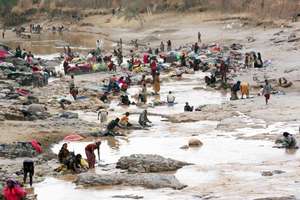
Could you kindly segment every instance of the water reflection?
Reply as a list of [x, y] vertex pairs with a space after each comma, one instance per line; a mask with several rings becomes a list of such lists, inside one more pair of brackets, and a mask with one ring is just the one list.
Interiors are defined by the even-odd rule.
[[105, 40], [104, 47], [108, 49], [111, 49], [112, 42], [108, 40], [102, 35], [90, 33], [68, 32], [64, 32], [60, 34], [54, 34], [51, 32], [44, 32], [41, 34], [32, 34], [31, 40], [16, 40], [5, 42], [5, 43], [12, 48], [16, 48], [19, 45], [29, 51], [31, 51], [35, 54], [51, 54], [59, 52], [63, 52], [63, 46], [70, 45], [74, 49], [79, 52], [86, 52], [91, 49], [95, 48], [95, 41], [98, 39], [103, 39]]
[[286, 153], [290, 155], [295, 155], [296, 154], [298, 149], [292, 148], [294, 149], [286, 149]]

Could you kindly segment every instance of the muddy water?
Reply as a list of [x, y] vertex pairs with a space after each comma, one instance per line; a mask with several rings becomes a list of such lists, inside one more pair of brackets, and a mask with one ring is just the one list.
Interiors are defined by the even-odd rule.
[[[217, 122], [204, 122], [176, 124], [176, 125], [166, 122], [162, 122], [157, 127], [153, 127], [153, 131], [135, 131], [127, 137], [121, 137], [109, 140], [103, 140], [101, 147], [101, 164], [106, 164], [115, 163], [122, 156], [130, 155], [136, 153], [155, 154], [192, 163], [195, 165], [185, 167], [177, 171], [175, 175], [181, 182], [190, 186], [182, 191], [174, 191], [169, 189], [157, 190], [150, 190], [139, 188], [118, 187], [106, 188], [100, 190], [90, 189], [86, 190], [80, 189], [76, 189], [74, 184], [51, 178], [36, 186], [36, 193], [40, 195], [40, 199], [58, 188], [64, 187], [66, 191], [66, 195], [71, 195], [72, 199], [77, 199], [90, 195], [88, 199], [96, 199], [100, 198], [109, 199], [113, 199], [112, 196], [117, 195], [131, 194], [144, 196], [144, 199], [171, 199], [175, 198], [192, 199], [197, 199], [198, 191], [201, 195], [213, 193], [220, 199], [249, 199], [239, 196], [242, 194], [231, 194], [231, 190], [235, 190], [248, 181], [250, 186], [254, 188], [253, 183], [264, 181], [271, 181], [261, 176], [261, 172], [265, 170], [274, 170], [278, 169], [292, 172], [294, 166], [293, 161], [300, 159], [300, 154], [295, 152], [290, 153], [280, 149], [272, 149], [273, 142], [253, 140], [241, 140], [234, 138], [235, 132], [226, 133], [215, 130]], [[201, 140], [204, 144], [201, 148], [197, 148], [185, 150], [178, 148], [187, 143], [187, 142], [192, 135]], [[69, 149], [85, 156], [83, 148], [90, 142], [70, 142]], [[283, 128], [282, 124], [278, 123], [266, 128], [272, 132]], [[289, 190], [295, 195], [297, 184], [289, 186]], [[53, 146], [53, 151], [57, 154], [62, 143]], [[256, 129], [242, 130], [245, 135], [256, 131]], [[259, 197], [259, 194], [249, 194], [244, 197]], [[62, 194], [57, 194], [57, 199], [62, 199], [66, 197]], [[159, 117], [154, 117], [153, 121], [159, 123]], [[98, 167], [95, 173], [100, 173], [102, 167]], [[294, 132], [296, 127], [291, 126], [290, 127]], [[289, 191], [281, 191], [281, 195]], [[246, 186], [242, 191], [247, 192]], [[276, 184], [276, 178], [272, 181]], [[171, 128], [172, 132], [166, 130]], [[220, 187], [221, 183], [226, 185]], [[281, 178], [283, 182], [287, 180]], [[204, 183], [208, 187], [203, 187]], [[222, 194], [222, 198], [218, 195]]]
[[[103, 39], [104, 36], [99, 34], [83, 33], [77, 33], [79, 32], [74, 33], [70, 32], [58, 33], [47, 32], [39, 35], [37, 34], [32, 34], [32, 40], [26, 40], [10, 41], [6, 42], [10, 47], [14, 48], [19, 45], [23, 48], [36, 54], [53, 54], [59, 52], [63, 52], [63, 47], [69, 45], [70, 47], [78, 52], [86, 52], [94, 48], [95, 48], [97, 38], [98, 39]], [[112, 43], [109, 40], [104, 42], [105, 48], [111, 48]]]
[[[190, 198], [188, 195], [179, 193], [178, 191], [174, 191], [170, 189], [156, 190], [150, 190], [142, 188], [122, 187], [118, 187], [115, 189], [101, 189], [101, 191], [94, 189], [84, 190], [86, 189], [76, 189], [75, 184], [68, 182], [52, 178], [48, 178], [46, 181], [36, 186], [35, 192], [39, 195], [39, 199], [44, 199], [67, 200], [80, 200], [84, 199], [89, 200], [93, 200], [106, 199], [104, 200], [113, 199], [119, 199], [112, 196], [119, 195], [132, 195], [143, 196], [145, 200], [162, 199], [169, 200], [173, 199], [172, 195], [176, 194], [176, 196], [182, 199], [190, 200], [195, 199], [191, 196]], [[63, 187], [63, 192], [57, 192], [62, 190]], [[121, 198], [124, 199], [130, 199], [128, 198]], [[48, 195], [51, 194], [51, 197]]]
[[[290, 152], [280, 149], [272, 148], [274, 141], [262, 140], [237, 139], [242, 136], [247, 137], [268, 132], [280, 134], [283, 130], [296, 131], [298, 127], [296, 123], [277, 123], [267, 126], [263, 120], [249, 118], [241, 113], [239, 117], [243, 122], [251, 127], [256, 124], [257, 128], [242, 128], [229, 132], [216, 130], [218, 122], [209, 121], [175, 124], [165, 121], [159, 116], [148, 116], [154, 125], [147, 130], [135, 130], [130, 132], [128, 136], [102, 140], [100, 165], [116, 163], [121, 156], [126, 156], [137, 153], [148, 154], [157, 154], [167, 157], [195, 164], [183, 168], [173, 173], [181, 182], [189, 186], [180, 192], [169, 189], [150, 190], [137, 187], [122, 187], [118, 186], [98, 189], [79, 189], [72, 183], [51, 178], [35, 186], [35, 192], [40, 199], [112, 199], [114, 195], [135, 195], [142, 196], [146, 199], [199, 199], [203, 198], [220, 199], [252, 199], [268, 195], [270, 190], [274, 191], [272, 196], [285, 195], [300, 195], [297, 189], [300, 185], [298, 182], [290, 182], [292, 174], [298, 173], [295, 169], [299, 166], [300, 154], [296, 151]], [[178, 103], [174, 107], [160, 106], [147, 109], [152, 113], [170, 114], [182, 112], [184, 103], [188, 101], [195, 106], [207, 104], [219, 104], [229, 99], [226, 95], [216, 92], [210, 92], [192, 89], [201, 85], [201, 78], [204, 74], [194, 74], [192, 80], [172, 83], [163, 83], [160, 99], [164, 101], [169, 90], [173, 91]], [[115, 111], [109, 118], [119, 116], [127, 110], [142, 111], [135, 106], [125, 107], [117, 106], [118, 102], [114, 101], [110, 107]], [[204, 145], [200, 148], [194, 148], [186, 150], [180, 149], [192, 137], [200, 139]], [[92, 141], [69, 143], [69, 150], [81, 153], [85, 158], [84, 147]], [[286, 171], [283, 175], [278, 175], [268, 178], [261, 176], [261, 172], [265, 170], [278, 170], [278, 169]], [[96, 113], [85, 113], [79, 112], [81, 118], [88, 121], [97, 121]], [[63, 142], [53, 146], [53, 152], [58, 153]], [[130, 121], [135, 124], [138, 119], [138, 115], [130, 115]], [[130, 95], [137, 93], [139, 88], [134, 87], [129, 90]], [[103, 173], [102, 167], [96, 167], [96, 173]], [[64, 187], [64, 193], [55, 192]], [[151, 100], [158, 97], [150, 97]]]

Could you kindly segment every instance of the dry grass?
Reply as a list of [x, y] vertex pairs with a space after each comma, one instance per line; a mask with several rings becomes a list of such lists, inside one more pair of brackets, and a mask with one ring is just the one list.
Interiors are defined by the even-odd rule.
[[100, 8], [116, 8], [120, 6], [126, 7], [129, 1], [131, 2], [135, 1], [137, 5], [138, 5], [142, 8], [148, 7], [154, 10], [158, 7], [162, 8], [162, 7], [166, 8], [170, 10], [180, 11], [187, 10], [185, 11], [192, 10], [196, 7], [201, 7], [206, 8], [203, 10], [212, 11], [217, 11], [223, 13], [221, 14], [228, 13], [232, 14], [235, 13], [251, 13], [262, 18], [266, 18], [270, 17], [275, 19], [284, 18], [289, 18], [299, 13], [300, 13], [300, 0], [41, 0], [39, 4], [33, 4], [32, 1], [34, 0], [19, 0], [18, 5], [12, 11], [20, 13], [32, 8], [45, 8], [49, 10], [53, 9], [78, 8], [83, 9], [81, 10]]

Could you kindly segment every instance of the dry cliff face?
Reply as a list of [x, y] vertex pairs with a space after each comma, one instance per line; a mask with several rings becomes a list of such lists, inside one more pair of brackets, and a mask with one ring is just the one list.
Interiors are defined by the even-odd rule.
[[27, 10], [33, 8], [45, 8], [49, 9], [64, 8], [85, 8], [89, 9], [98, 8], [117, 8], [121, 6], [123, 7], [134, 4], [136, 7], [140, 7], [142, 11], [145, 7], [156, 8], [164, 8], [172, 10], [182, 10], [191, 8], [196, 7], [202, 7], [206, 10], [215, 10], [219, 11], [232, 13], [233, 12], [246, 12], [253, 13], [257, 16], [264, 17], [274, 17], [285, 18], [293, 16], [298, 13], [300, 13], [300, 0], [18, 0], [18, 4], [14, 8], [15, 11], [22, 11]]

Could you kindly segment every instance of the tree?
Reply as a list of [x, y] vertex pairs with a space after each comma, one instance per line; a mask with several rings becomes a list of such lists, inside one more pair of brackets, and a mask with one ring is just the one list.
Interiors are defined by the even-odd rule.
[[147, 3], [146, 3], [142, 0], [127, 0], [125, 4], [125, 6], [123, 10], [119, 15], [119, 18], [123, 18], [122, 17], [127, 21], [130, 21], [135, 20], [139, 22], [142, 27], [145, 21], [142, 15], [141, 14], [142, 11], [147, 9]]

